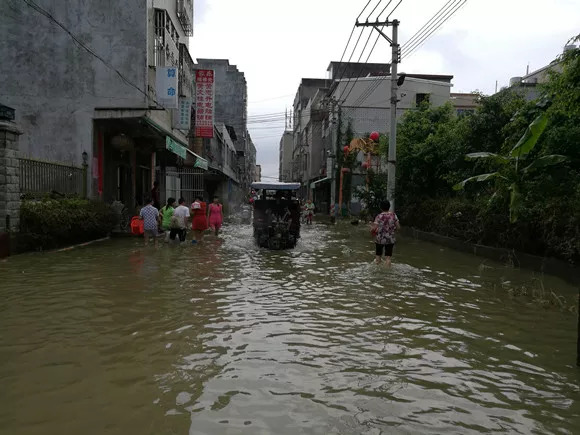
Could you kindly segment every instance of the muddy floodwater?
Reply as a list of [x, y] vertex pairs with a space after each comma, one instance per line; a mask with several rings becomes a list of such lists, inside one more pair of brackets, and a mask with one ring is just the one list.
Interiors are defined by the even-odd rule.
[[[220, 238], [208, 237], [202, 245], [143, 247], [140, 239], [115, 239], [68, 251], [21, 255], [0, 263], [0, 433], [13, 435], [124, 434], [474, 434], [482, 432], [516, 434], [580, 434], [580, 369], [575, 366], [577, 316], [568, 309], [576, 303], [578, 290], [553, 277], [543, 277], [427, 243], [400, 238], [391, 270], [373, 265], [374, 246], [367, 229], [346, 224], [338, 227], [317, 224], [303, 229], [299, 247], [290, 251], [271, 251], [255, 248], [250, 226], [228, 225]], [[541, 303], [551, 291], [562, 299], [557, 305]]]

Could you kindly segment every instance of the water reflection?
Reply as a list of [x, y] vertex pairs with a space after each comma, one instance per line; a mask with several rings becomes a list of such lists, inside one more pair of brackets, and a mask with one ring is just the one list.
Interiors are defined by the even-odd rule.
[[[306, 227], [296, 250], [277, 252], [255, 248], [249, 226], [227, 226], [221, 238], [209, 237], [202, 244], [145, 248], [136, 240], [115, 240], [81, 250], [16, 257], [1, 265], [0, 357], [7, 362], [0, 366], [0, 429], [10, 434], [113, 433], [370, 433], [576, 433], [580, 425], [578, 393], [579, 374], [574, 363], [575, 315], [542, 307], [525, 297], [514, 297], [507, 291], [517, 285], [531, 285], [535, 276], [421, 242], [403, 239], [396, 249], [396, 262], [390, 270], [372, 264], [374, 246], [363, 228]], [[572, 299], [576, 291], [555, 279], [545, 278], [544, 285]]]

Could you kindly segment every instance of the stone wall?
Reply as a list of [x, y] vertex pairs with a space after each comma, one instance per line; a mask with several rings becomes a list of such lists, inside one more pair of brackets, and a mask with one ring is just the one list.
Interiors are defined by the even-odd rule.
[[[17, 230], [19, 223], [20, 197], [19, 174], [19, 137], [22, 133], [14, 123], [6, 121], [0, 121], [0, 231]], [[10, 228], [6, 228], [7, 221], [6, 216], [10, 216]]]

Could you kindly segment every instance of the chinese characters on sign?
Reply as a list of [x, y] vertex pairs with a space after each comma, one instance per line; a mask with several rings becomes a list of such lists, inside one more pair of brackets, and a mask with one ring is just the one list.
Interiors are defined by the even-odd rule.
[[156, 72], [156, 90], [158, 103], [167, 109], [178, 109], [178, 73], [176, 67], [157, 67]]
[[195, 136], [200, 137], [213, 138], [214, 100], [214, 70], [196, 70], [196, 75], [195, 79], [196, 83], [196, 106], [195, 129]]
[[191, 113], [192, 99], [188, 98], [179, 98], [179, 106], [178, 110], [174, 114], [174, 128], [182, 130], [189, 130], [191, 123]]

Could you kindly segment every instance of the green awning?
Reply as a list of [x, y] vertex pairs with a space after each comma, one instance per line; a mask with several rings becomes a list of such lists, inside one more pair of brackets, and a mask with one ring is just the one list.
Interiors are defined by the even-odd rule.
[[324, 182], [329, 181], [332, 179], [328, 177], [321, 179], [316, 181], [312, 183], [311, 182], [310, 188], [313, 189], [317, 187], [317, 184]]
[[209, 166], [207, 160], [200, 156], [195, 153], [188, 148], [188, 144], [178, 138], [169, 131], [162, 127], [152, 120], [146, 116], [143, 119], [151, 126], [157, 130], [165, 135], [170, 137], [174, 141], [185, 148], [185, 151], [196, 157], [196, 161], [194, 164], [195, 167], [202, 169], [207, 170]]

